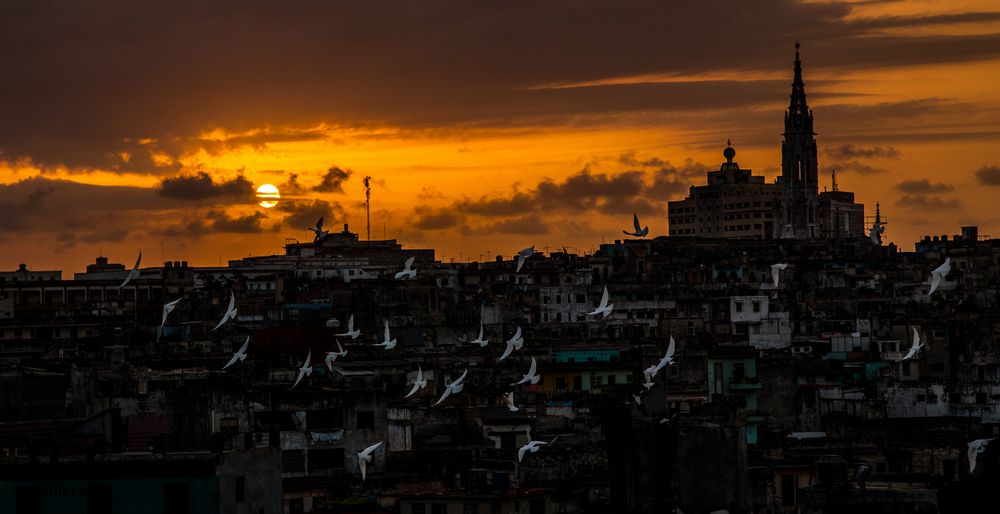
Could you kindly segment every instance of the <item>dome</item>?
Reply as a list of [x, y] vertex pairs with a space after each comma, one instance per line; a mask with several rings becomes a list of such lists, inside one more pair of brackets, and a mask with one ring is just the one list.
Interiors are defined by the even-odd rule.
[[731, 146], [730, 142], [728, 147], [724, 150], [723, 154], [724, 156], [727, 160], [727, 162], [732, 162], [733, 158], [735, 157], [736, 153], [735, 149]]

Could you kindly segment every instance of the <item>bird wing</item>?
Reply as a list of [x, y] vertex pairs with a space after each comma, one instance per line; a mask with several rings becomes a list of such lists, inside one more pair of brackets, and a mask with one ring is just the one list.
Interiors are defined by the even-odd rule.
[[936, 273], [932, 273], [931, 278], [931, 284], [928, 292], [928, 296], [934, 293], [939, 286], [941, 279], [941, 275]]
[[250, 340], [250, 336], [247, 336], [247, 337], [244, 343], [238, 351], [239, 354], [244, 354], [248, 348], [248, 347]]
[[412, 389], [404, 396], [404, 398], [408, 398], [415, 394], [420, 388], [419, 382], [414, 382]]
[[916, 328], [915, 327], [911, 327], [913, 332], [913, 346], [917, 348], [920, 344], [920, 336]]
[[675, 353], [676, 347], [675, 349], [676, 344], [674, 339], [671, 334], [667, 350], [665, 355], [668, 359], [672, 359]]
[[935, 269], [932, 273], [936, 274], [940, 274], [942, 276], [947, 275], [950, 270], [951, 265], [950, 262], [950, 257], [948, 257], [945, 262]]
[[343, 349], [341, 343], [340, 345], [339, 341], [336, 341], [337, 346], [339, 354], [344, 355], [345, 353]]
[[633, 223], [635, 232], [640, 232], [641, 230], [641, 226], [636, 213], [634, 213], [633, 216]]
[[444, 401], [451, 393], [451, 385], [447, 386], [446, 386], [443, 392], [438, 401], [433, 404], [432, 406], [434, 406], [438, 405]]
[[316, 229], [317, 233], [323, 232], [322, 231], [323, 224], [324, 222], [324, 217], [322, 216], [317, 220], [316, 225]]
[[525, 454], [530, 448], [531, 450], [531, 444], [530, 442], [526, 445], [521, 447], [518, 451], [518, 461], [520, 462], [522, 461]]
[[532, 357], [531, 362], [531, 363], [527, 376], [531, 377], [532, 376], [536, 375], [537, 367], [536, 361], [534, 357]]
[[603, 292], [599, 308], [603, 309], [607, 308], [609, 300], [609, 292], [606, 286], [605, 285]]
[[522, 337], [522, 331], [521, 327], [518, 326], [514, 335], [513, 337], [512, 335], [511, 341], [516, 341]]
[[522, 254], [518, 254], [517, 259], [517, 263], [515, 273], [519, 272], [522, 268], [523, 265], [525, 261], [525, 256]]
[[387, 344], [390, 340], [390, 334], [389, 325], [387, 319], [385, 319], [384, 322], [384, 340]]
[[508, 341], [505, 349], [503, 353], [499, 359], [497, 360], [501, 361], [507, 358], [514, 350], [514, 345], [512, 342]]
[[224, 370], [228, 368], [238, 361], [241, 354], [237, 351], [231, 358], [228, 362], [222, 369], [223, 370]]
[[416, 256], [411, 256], [405, 261], [404, 265], [404, 269], [406, 270], [410, 270], [414, 261], [415, 257]]

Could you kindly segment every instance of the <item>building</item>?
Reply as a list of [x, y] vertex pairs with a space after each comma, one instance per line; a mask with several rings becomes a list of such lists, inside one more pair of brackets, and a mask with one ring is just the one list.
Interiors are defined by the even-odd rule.
[[774, 202], [778, 197], [779, 189], [774, 183], [766, 183], [763, 176], [754, 176], [751, 169], [742, 169], [734, 159], [736, 152], [730, 142], [723, 153], [726, 159], [719, 170], [707, 173], [707, 185], [691, 186], [689, 194], [684, 200], [668, 202], [669, 232], [670, 236], [683, 236], [768, 239], [773, 231]]

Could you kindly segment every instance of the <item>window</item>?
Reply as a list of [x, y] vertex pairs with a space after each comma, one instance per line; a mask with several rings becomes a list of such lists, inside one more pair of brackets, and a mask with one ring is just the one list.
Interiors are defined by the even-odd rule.
[[188, 489], [188, 485], [183, 483], [166, 483], [164, 486], [164, 512], [174, 514], [186, 514], [189, 512]]
[[752, 302], [752, 308], [753, 312], [758, 313], [760, 312], [760, 302], [756, 301]]
[[412, 503], [410, 507], [410, 514], [426, 514], [426, 505], [423, 503]]
[[573, 380], [573, 387], [574, 391], [578, 391], [582, 390], [582, 377], [580, 376], [575, 376]]
[[795, 479], [795, 475], [783, 475], [781, 478], [781, 494], [782, 506], [787, 507], [794, 507], [796, 504], [795, 493], [796, 495]]
[[87, 486], [87, 514], [111, 514], [112, 510], [112, 486], [109, 484], [95, 484]]
[[325, 409], [319, 410], [307, 411], [307, 425], [310, 430], [314, 430], [335, 429], [344, 428], [343, 411], [339, 409]]
[[441, 503], [436, 503], [431, 505], [431, 514], [448, 514], [447, 509], [447, 504]]
[[743, 311], [743, 303], [740, 301], [736, 301], [735, 304], [736, 312], [738, 312], [738, 313]]
[[607, 381], [608, 385], [615, 385], [616, 383], [616, 376], [614, 375], [609, 375]]
[[361, 429], [371, 429], [375, 428], [374, 417], [374, 412], [370, 411], [357, 411], [356, 414], [356, 428]]
[[976, 403], [979, 404], [983, 404], [987, 403], [987, 394], [984, 392], [977, 392], [976, 395]]
[[304, 500], [301, 498], [293, 498], [288, 500], [288, 508], [290, 514], [300, 514], [304, 512]]
[[732, 381], [738, 383], [743, 381], [745, 377], [745, 363], [738, 362], [733, 364], [732, 371]]
[[235, 483], [235, 503], [243, 503], [245, 500], [245, 476], [237, 476]]
[[491, 514], [501, 514], [502, 512], [502, 504], [498, 501], [493, 501], [491, 504]]
[[556, 389], [559, 390], [565, 390], [566, 388], [566, 381], [565, 377], [556, 377]]
[[237, 418], [222, 418], [220, 421], [220, 433], [232, 435], [237, 434], [239, 430]]
[[345, 460], [345, 452], [343, 448], [335, 448], [331, 449], [313, 449], [308, 452], [308, 466], [310, 473], [322, 470], [336, 469], [340, 469], [344, 468]]
[[16, 514], [39, 514], [41, 511], [41, 499], [40, 490], [36, 487], [29, 486], [25, 487], [17, 487], [15, 490], [15, 510]]
[[305, 457], [304, 450], [282, 450], [282, 473], [303, 473], [305, 470]]
[[463, 514], [478, 514], [478, 504], [471, 502], [467, 502], [463, 504]]
[[596, 375], [591, 375], [590, 380], [590, 386], [591, 388], [598, 387], [600, 386], [602, 382], [600, 376], [595, 374]]
[[546, 506], [544, 498], [530, 500], [529, 505], [529, 514], [546, 514]]

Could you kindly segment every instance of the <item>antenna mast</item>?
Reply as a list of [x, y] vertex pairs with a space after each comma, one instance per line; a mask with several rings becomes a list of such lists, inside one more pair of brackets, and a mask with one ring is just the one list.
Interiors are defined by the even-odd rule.
[[366, 220], [367, 220], [366, 227], [366, 232], [367, 240], [370, 241], [371, 240], [370, 233], [370, 201], [371, 189], [370, 184], [371, 176], [364, 176], [363, 183], [365, 188], [365, 192]]

